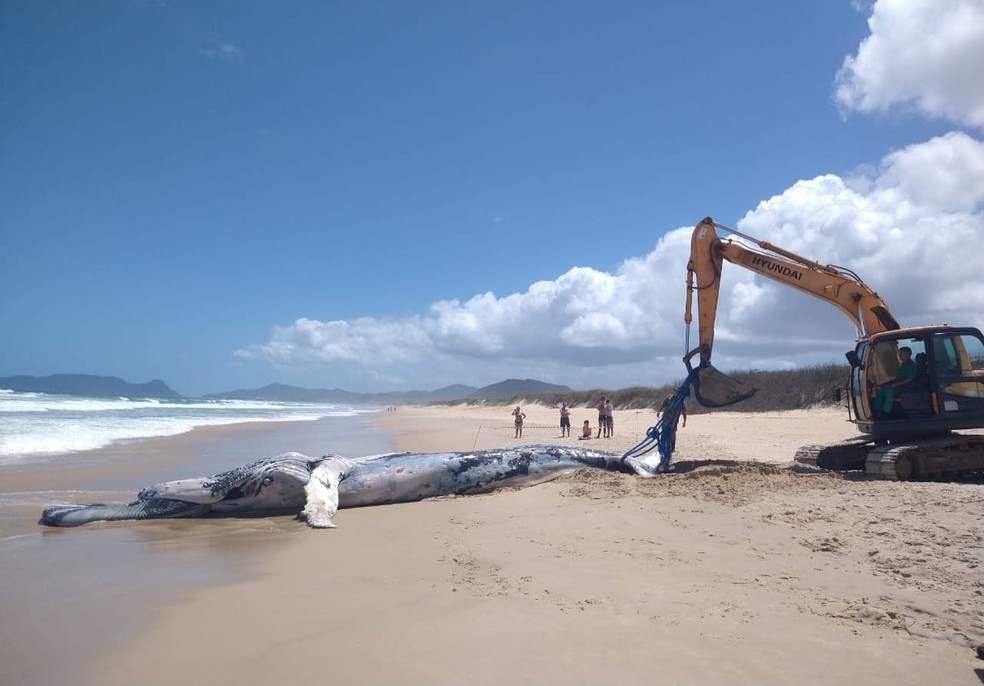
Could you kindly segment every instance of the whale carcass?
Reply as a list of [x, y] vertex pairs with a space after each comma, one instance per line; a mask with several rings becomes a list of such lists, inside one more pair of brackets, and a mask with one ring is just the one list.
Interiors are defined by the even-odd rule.
[[657, 474], [657, 463], [603, 451], [563, 446], [535, 445], [466, 452], [417, 453], [395, 453], [359, 458], [347, 458], [331, 454], [316, 458], [292, 452], [266, 458], [213, 476], [165, 482], [141, 491], [134, 502], [79, 505], [53, 505], [45, 508], [38, 523], [50, 526], [69, 527], [99, 521], [295, 513], [314, 528], [332, 528], [336, 509], [409, 502], [440, 496], [486, 493], [502, 487], [534, 485], [583, 467], [648, 476]]

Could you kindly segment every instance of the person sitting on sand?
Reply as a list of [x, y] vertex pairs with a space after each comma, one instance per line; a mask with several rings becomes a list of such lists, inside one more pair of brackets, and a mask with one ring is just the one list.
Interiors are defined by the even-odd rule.
[[592, 430], [590, 426], [589, 420], [584, 420], [582, 435], [577, 438], [580, 440], [587, 440], [592, 438]]
[[511, 414], [515, 417], [515, 438], [522, 438], [522, 433], [523, 421], [526, 415], [521, 410], [521, 406], [516, 406], [516, 407]]

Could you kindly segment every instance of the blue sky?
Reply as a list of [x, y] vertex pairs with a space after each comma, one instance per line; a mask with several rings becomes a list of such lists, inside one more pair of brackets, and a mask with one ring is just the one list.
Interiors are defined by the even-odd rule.
[[[684, 284], [689, 232], [705, 215], [811, 257], [854, 268], [886, 299], [904, 325], [950, 322], [984, 327], [984, 143], [984, 8], [977, 0], [686, 2], [133, 2], [0, 2], [0, 11], [0, 375], [74, 373], [115, 375], [137, 383], [159, 377], [184, 394], [199, 394], [278, 383], [362, 391], [421, 389], [531, 377], [579, 388], [657, 385], [682, 378]], [[854, 340], [853, 326], [830, 307], [732, 268], [725, 276], [715, 358], [719, 368], [782, 368], [841, 359]]]

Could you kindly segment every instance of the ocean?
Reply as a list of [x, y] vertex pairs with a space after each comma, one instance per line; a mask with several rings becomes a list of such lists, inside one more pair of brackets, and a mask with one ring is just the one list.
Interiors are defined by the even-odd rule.
[[226, 425], [249, 422], [277, 422], [310, 421], [331, 417], [347, 417], [374, 412], [373, 408], [359, 408], [341, 405], [234, 400], [170, 400], [115, 398], [93, 398], [0, 390], [0, 466], [34, 461], [47, 455], [81, 452], [146, 438], [174, 436], [202, 426]]
[[373, 408], [326, 404], [214, 400], [167, 401], [130, 398], [93, 398], [0, 391], [0, 579], [0, 602], [5, 618], [0, 624], [0, 683], [41, 684], [79, 680], [80, 665], [140, 630], [152, 609], [177, 600], [205, 584], [233, 582], [255, 565], [261, 554], [272, 554], [292, 538], [285, 533], [306, 531], [305, 525], [289, 517], [108, 523], [71, 529], [41, 527], [37, 519], [45, 506], [58, 503], [124, 502], [134, 500], [141, 489], [167, 480], [206, 476], [289, 450], [317, 456], [331, 451], [353, 457], [391, 451], [391, 436], [375, 427]]

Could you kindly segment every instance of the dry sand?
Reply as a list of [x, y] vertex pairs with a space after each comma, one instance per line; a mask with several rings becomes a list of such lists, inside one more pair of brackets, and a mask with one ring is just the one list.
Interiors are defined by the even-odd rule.
[[[838, 410], [769, 414], [724, 413], [692, 416], [677, 438], [679, 472], [652, 479], [581, 470], [545, 485], [490, 494], [339, 512], [336, 530], [312, 530], [289, 518], [107, 524], [114, 533], [140, 531], [159, 545], [189, 550], [244, 571], [244, 579], [217, 578], [173, 602], [150, 602], [148, 624], [73, 670], [74, 682], [98, 684], [504, 684], [981, 684], [984, 662], [974, 657], [973, 645], [984, 641], [984, 484], [901, 484], [823, 473], [799, 473], [787, 464], [798, 444], [838, 440], [855, 434]], [[522, 441], [514, 438], [509, 408], [403, 407], [376, 417], [402, 451], [458, 450], [530, 443], [579, 443], [559, 436], [556, 410], [530, 406]], [[622, 451], [638, 441], [656, 416], [645, 412], [616, 412], [616, 438], [588, 441], [590, 447]], [[596, 424], [595, 412], [579, 408], [573, 412], [574, 432], [586, 417]], [[119, 602], [149, 602], [132, 588], [122, 592]], [[60, 532], [80, 539], [81, 530]]]

